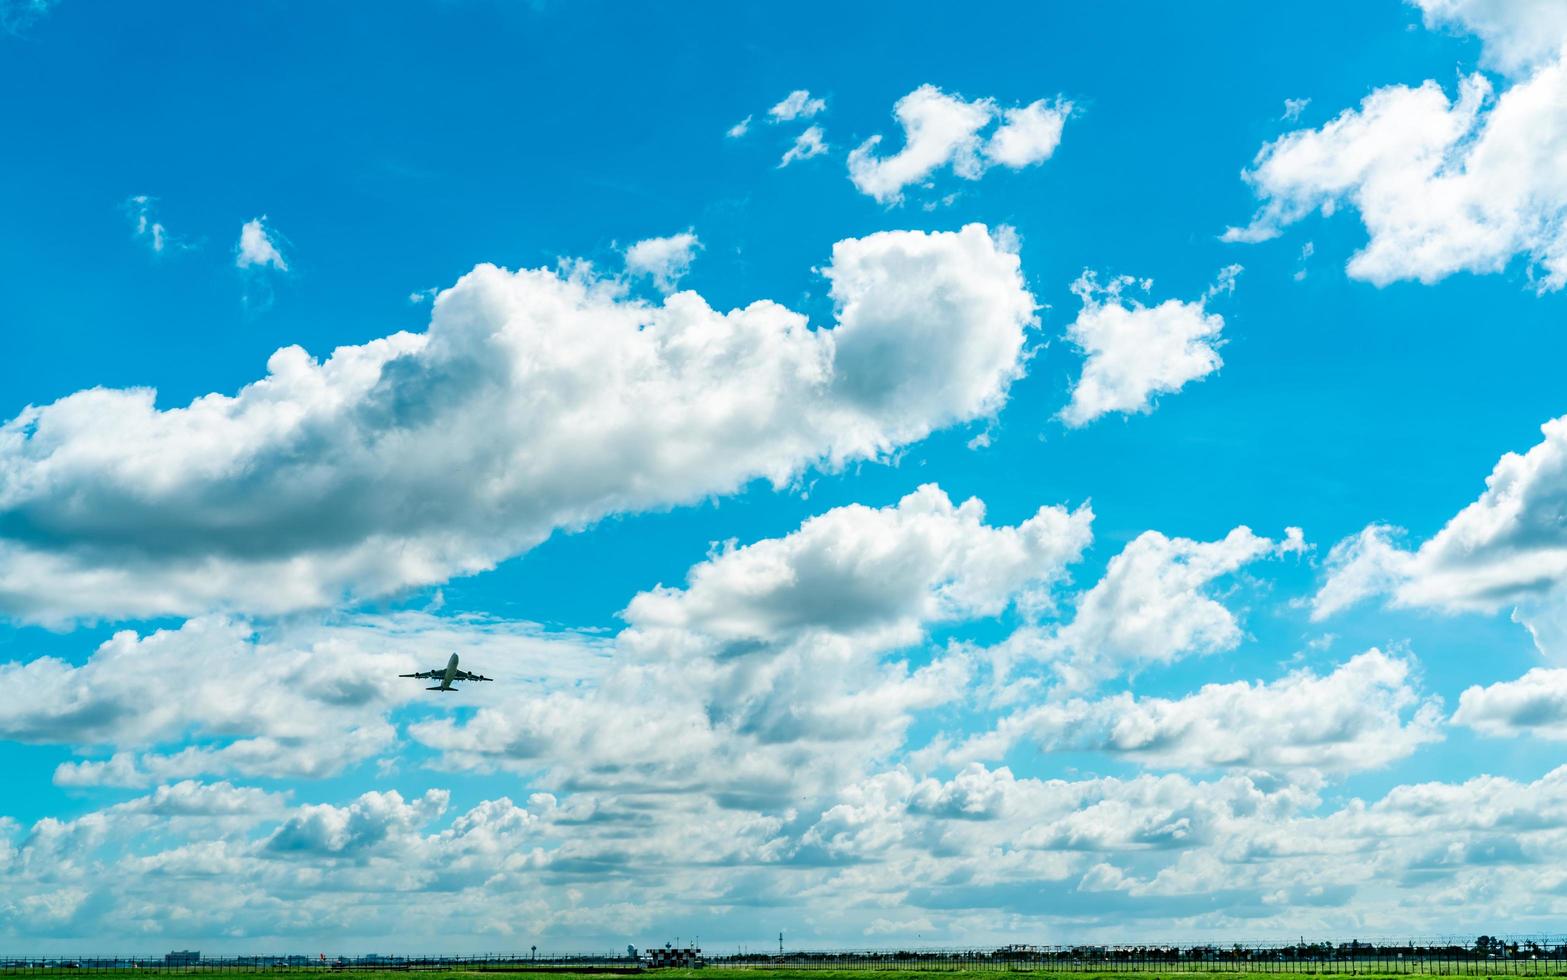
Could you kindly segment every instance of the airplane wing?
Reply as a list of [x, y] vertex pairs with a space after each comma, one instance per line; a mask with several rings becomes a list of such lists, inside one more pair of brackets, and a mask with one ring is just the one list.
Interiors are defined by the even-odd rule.
[[405, 674], [397, 675], [400, 677], [422, 679], [430, 679], [443, 676], [445, 671], [435, 670]]
[[493, 679], [466, 671], [462, 670], [458, 670], [453, 679], [464, 681], [492, 681]]

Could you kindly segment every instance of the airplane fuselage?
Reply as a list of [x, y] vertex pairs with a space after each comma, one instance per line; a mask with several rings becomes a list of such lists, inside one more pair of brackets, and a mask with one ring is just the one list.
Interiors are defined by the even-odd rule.
[[451, 655], [441, 676], [440, 686], [429, 689], [436, 690], [449, 691], [453, 690], [451, 685], [458, 670], [459, 655], [455, 651]]

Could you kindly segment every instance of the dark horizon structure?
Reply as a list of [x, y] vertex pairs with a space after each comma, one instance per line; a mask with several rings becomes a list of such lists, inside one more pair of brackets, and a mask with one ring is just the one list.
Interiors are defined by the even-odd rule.
[[1479, 936], [1469, 940], [1455, 937], [1298, 942], [1098, 944], [947, 947], [826, 948], [760, 953], [706, 953], [698, 946], [629, 948], [617, 954], [519, 952], [451, 955], [325, 954], [258, 954], [206, 957], [195, 951], [177, 950], [155, 955], [0, 956], [0, 976], [36, 976], [44, 974], [205, 973], [408, 971], [627, 973], [659, 968], [708, 966], [746, 969], [943, 971], [973, 970], [1105, 973], [1271, 973], [1567, 976], [1567, 935]]

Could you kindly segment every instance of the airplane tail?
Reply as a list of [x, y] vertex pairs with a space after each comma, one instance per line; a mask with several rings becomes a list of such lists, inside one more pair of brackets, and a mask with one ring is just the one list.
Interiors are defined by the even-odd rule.
[[434, 691], [442, 691], [451, 692], [455, 691], [456, 688], [444, 686], [436, 686], [427, 688], [427, 690]]

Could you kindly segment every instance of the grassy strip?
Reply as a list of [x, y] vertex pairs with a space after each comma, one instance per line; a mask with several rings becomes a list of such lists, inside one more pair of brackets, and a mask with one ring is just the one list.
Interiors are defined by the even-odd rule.
[[[1368, 963], [1356, 970], [1343, 963], [1343, 969], [1298, 969], [1294, 971], [1243, 971], [1227, 969], [1200, 971], [1153, 966], [1139, 966], [1111, 971], [1009, 971], [1002, 969], [933, 969], [927, 966], [899, 967], [891, 963], [881, 969], [803, 969], [760, 964], [754, 967], [708, 967], [704, 969], [660, 969], [645, 972], [660, 980], [872, 980], [887, 980], [887, 974], [934, 974], [942, 980], [998, 980], [1002, 977], [1027, 977], [1031, 980], [1112, 980], [1132, 974], [1156, 980], [1299, 980], [1306, 977], [1364, 977], [1368, 980], [1415, 975], [1450, 975], [1454, 977], [1567, 977], [1563, 963], [1508, 964], [1524, 968], [1507, 972], [1493, 964], [1472, 964], [1493, 969], [1463, 969], [1469, 964], [1428, 964], [1432, 968], [1415, 971], [1380, 971]], [[131, 969], [19, 969], [0, 967], [0, 977], [37, 977], [42, 974], [69, 975], [130, 975], [134, 974], [209, 975], [216, 977], [243, 977], [247, 980], [299, 980], [306, 975], [338, 974], [358, 980], [472, 980], [488, 974], [502, 974], [522, 980], [606, 971], [590, 969], [507, 969], [503, 967], [465, 971], [377, 971], [373, 969], [333, 969], [314, 965], [289, 967], [222, 967], [147, 967], [136, 972]]]

